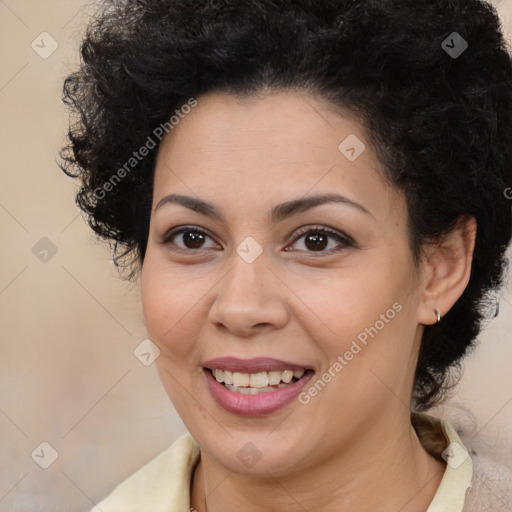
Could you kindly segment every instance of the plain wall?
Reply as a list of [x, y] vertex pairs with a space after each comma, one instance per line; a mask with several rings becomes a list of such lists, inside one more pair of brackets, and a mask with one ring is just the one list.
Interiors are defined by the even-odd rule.
[[[2, 237], [0, 248], [0, 348], [0, 511], [86, 512], [121, 481], [172, 443], [185, 429], [160, 384], [154, 365], [146, 367], [132, 353], [145, 337], [138, 288], [119, 279], [108, 249], [94, 238], [73, 202], [77, 184], [61, 172], [56, 163], [59, 148], [64, 144], [68, 117], [61, 103], [62, 81], [77, 63], [80, 34], [87, 17], [82, 11], [84, 1], [56, 0], [6, 0], [0, 3], [0, 175], [0, 226]], [[449, 418], [457, 413], [459, 404], [471, 407], [478, 425], [492, 443], [507, 443], [500, 456], [510, 464], [512, 460], [512, 385], [510, 376], [512, 312], [510, 285], [501, 293], [500, 314], [481, 335], [479, 349], [465, 362], [465, 374], [453, 398], [437, 412]], [[508, 35], [512, 33], [512, 3], [507, 0], [498, 5]], [[40, 33], [47, 32], [58, 42], [58, 50], [44, 59], [30, 45], [35, 39], [39, 53], [51, 50], [50, 39]], [[47, 442], [59, 453], [55, 462], [46, 470], [35, 462], [48, 461], [52, 450], [40, 443]]]

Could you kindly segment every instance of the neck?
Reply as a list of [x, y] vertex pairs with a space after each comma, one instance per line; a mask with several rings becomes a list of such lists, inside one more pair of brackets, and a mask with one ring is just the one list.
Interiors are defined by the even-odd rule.
[[228, 512], [242, 510], [249, 512], [281, 512], [284, 508], [289, 512], [303, 512], [308, 509], [320, 512], [349, 510], [391, 512], [425, 512], [437, 491], [445, 470], [445, 464], [427, 453], [421, 445], [414, 430], [408, 421], [402, 421], [403, 428], [391, 430], [392, 435], [384, 440], [381, 429], [370, 428], [366, 437], [349, 450], [344, 450], [340, 456], [336, 454], [306, 472], [275, 478], [269, 474], [267, 478], [256, 478], [250, 475], [233, 473], [220, 465], [214, 459], [203, 453], [193, 475], [191, 487], [191, 506], [198, 512]]

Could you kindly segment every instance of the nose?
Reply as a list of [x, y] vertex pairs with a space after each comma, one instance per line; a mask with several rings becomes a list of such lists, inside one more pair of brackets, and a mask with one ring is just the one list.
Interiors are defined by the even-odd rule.
[[208, 320], [217, 327], [230, 332], [235, 336], [243, 338], [268, 331], [282, 329], [289, 319], [289, 311], [286, 292], [287, 288], [275, 271], [268, 266], [268, 261], [263, 253], [251, 264], [235, 253], [233, 257], [231, 268], [218, 284], [217, 291], [217, 296], [209, 311]]

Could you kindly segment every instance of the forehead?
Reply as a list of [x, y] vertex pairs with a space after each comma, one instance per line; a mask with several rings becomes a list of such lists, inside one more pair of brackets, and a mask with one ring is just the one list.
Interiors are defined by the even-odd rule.
[[365, 129], [355, 118], [338, 114], [325, 102], [304, 92], [280, 92], [244, 99], [221, 93], [210, 94], [198, 98], [197, 106], [178, 123], [164, 138], [160, 147], [155, 172], [154, 206], [164, 195], [176, 192], [191, 194], [213, 199], [221, 197], [227, 209], [229, 205], [276, 204], [289, 198], [316, 193], [338, 192], [365, 205], [376, 215], [403, 214], [403, 207], [397, 194], [383, 179], [382, 166], [371, 148]]

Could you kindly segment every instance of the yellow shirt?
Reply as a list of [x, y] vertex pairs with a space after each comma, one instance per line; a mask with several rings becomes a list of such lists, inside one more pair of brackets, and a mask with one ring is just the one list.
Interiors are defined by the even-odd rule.
[[[123, 482], [104, 500], [90, 511], [95, 512], [190, 512], [190, 488], [192, 475], [200, 457], [200, 447], [189, 433], [185, 433], [174, 442], [170, 447]], [[411, 413], [411, 422], [423, 447], [437, 458], [443, 457], [447, 462], [444, 476], [427, 512], [463, 512], [466, 492], [471, 483], [473, 472], [472, 460], [455, 430], [449, 421], [421, 413]]]

